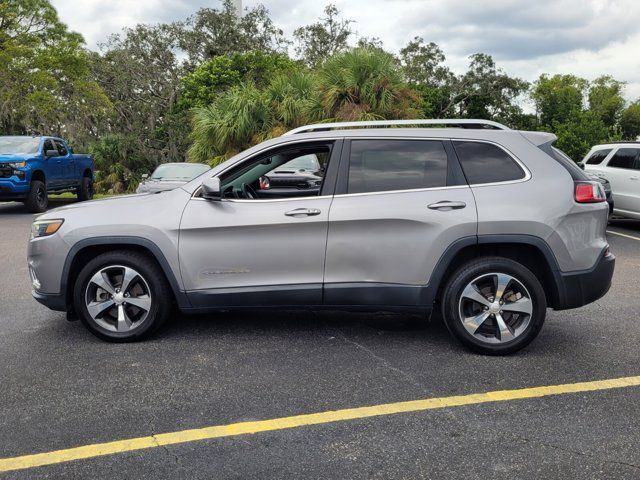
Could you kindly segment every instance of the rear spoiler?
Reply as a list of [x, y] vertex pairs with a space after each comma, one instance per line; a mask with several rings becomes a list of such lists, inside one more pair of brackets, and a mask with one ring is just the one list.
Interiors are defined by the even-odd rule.
[[539, 147], [546, 144], [550, 145], [557, 140], [557, 136], [554, 134], [545, 132], [529, 131], [520, 131], [519, 133], [526, 139], [536, 146]]

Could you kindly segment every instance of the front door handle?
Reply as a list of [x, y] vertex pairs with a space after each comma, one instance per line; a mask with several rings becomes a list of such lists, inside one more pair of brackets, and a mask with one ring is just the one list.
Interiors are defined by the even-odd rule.
[[466, 203], [459, 201], [440, 201], [440, 202], [429, 204], [428, 207], [429, 209], [438, 210], [442, 210], [444, 211], [456, 209], [461, 209], [466, 207]]
[[296, 217], [315, 216], [320, 214], [321, 210], [317, 209], [303, 208], [299, 208], [292, 210], [285, 213], [286, 216]]
[[629, 180], [639, 180], [639, 177], [633, 176], [629, 178], [631, 179]]

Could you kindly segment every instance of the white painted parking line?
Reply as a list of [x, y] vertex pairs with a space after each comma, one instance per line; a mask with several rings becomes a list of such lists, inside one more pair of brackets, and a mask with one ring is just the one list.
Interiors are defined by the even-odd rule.
[[610, 234], [616, 235], [627, 238], [632, 239], [638, 241], [640, 241], [640, 237], [638, 237], [622, 233], [614, 231], [609, 230], [605, 231]]

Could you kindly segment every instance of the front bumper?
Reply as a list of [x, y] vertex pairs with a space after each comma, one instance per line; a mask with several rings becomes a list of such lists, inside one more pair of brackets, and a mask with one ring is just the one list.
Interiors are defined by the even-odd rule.
[[559, 274], [560, 293], [559, 305], [553, 307], [558, 310], [577, 308], [593, 302], [604, 296], [610, 288], [615, 266], [615, 256], [610, 253], [607, 255], [603, 252], [595, 266], [591, 269], [579, 272], [563, 273]]
[[63, 312], [68, 310], [66, 302], [66, 296], [63, 294], [48, 294], [40, 293], [32, 289], [32, 294], [33, 298], [43, 305], [54, 311], [59, 311]]
[[29, 183], [14, 176], [12, 177], [0, 179], [0, 200], [4, 201], [11, 200], [21, 200], [25, 199], [29, 191]]

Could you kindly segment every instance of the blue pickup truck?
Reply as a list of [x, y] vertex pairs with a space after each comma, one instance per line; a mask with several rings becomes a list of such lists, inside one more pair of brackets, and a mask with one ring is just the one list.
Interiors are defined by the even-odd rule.
[[45, 211], [48, 204], [48, 193], [74, 192], [80, 201], [92, 199], [93, 195], [94, 165], [91, 156], [74, 154], [64, 140], [55, 137], [9, 136], [0, 136], [0, 201], [23, 201], [30, 212], [37, 213]]

